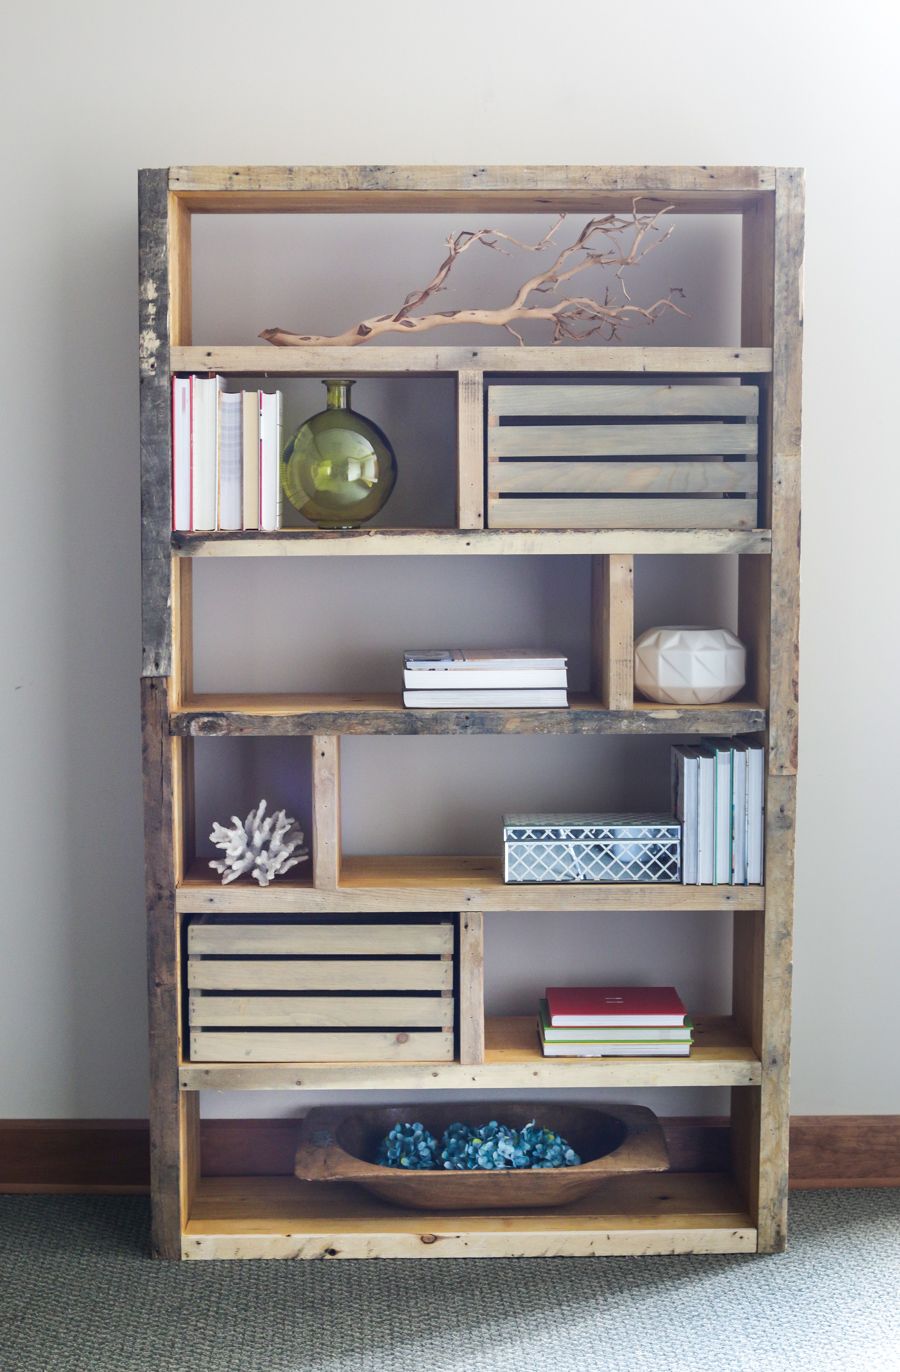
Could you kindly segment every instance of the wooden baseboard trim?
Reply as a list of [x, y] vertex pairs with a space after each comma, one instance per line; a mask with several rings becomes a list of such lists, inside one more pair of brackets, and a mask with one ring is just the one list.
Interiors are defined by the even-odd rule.
[[[0, 1194], [41, 1193], [138, 1194], [148, 1190], [149, 1152], [147, 1121], [140, 1120], [31, 1120], [0, 1122]], [[900, 1186], [900, 1115], [862, 1116], [801, 1116], [791, 1118], [790, 1188], [807, 1189]], [[202, 1120], [203, 1173], [207, 1175], [289, 1175], [292, 1170], [297, 1124], [295, 1119]], [[673, 1118], [663, 1121], [674, 1171], [716, 1171], [728, 1167], [728, 1127], [724, 1118]]]

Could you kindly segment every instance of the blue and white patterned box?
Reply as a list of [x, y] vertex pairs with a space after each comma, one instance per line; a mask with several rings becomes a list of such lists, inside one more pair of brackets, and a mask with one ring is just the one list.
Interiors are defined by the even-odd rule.
[[514, 815], [504, 816], [504, 879], [507, 883], [636, 882], [681, 882], [681, 824], [668, 814], [616, 813], [611, 814]]

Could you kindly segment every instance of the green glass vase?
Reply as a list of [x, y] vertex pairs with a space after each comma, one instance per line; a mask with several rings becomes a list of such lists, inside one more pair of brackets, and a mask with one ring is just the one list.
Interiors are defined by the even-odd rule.
[[327, 389], [327, 409], [305, 421], [288, 442], [282, 455], [281, 478], [283, 491], [292, 506], [303, 516], [323, 529], [355, 528], [377, 514], [388, 500], [396, 481], [397, 462], [389, 440], [377, 425], [351, 410], [349, 394], [353, 381], [329, 379], [323, 382]]

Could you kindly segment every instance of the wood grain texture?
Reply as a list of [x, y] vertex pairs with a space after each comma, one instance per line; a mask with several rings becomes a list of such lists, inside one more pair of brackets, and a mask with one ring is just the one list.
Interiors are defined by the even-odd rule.
[[316, 889], [305, 883], [282, 879], [263, 889], [243, 878], [226, 886], [210, 882], [207, 871], [199, 864], [176, 891], [176, 908], [183, 914], [297, 914], [438, 913], [468, 910], [645, 910], [668, 911], [693, 910], [723, 911], [764, 909], [765, 889], [757, 886], [690, 886], [677, 883], [589, 884], [504, 884], [500, 856], [440, 856], [344, 857], [339, 886], [334, 890]]
[[484, 430], [483, 372], [466, 368], [457, 374], [457, 524], [460, 529], [481, 529], [484, 525]]
[[582, 458], [640, 456], [663, 457], [668, 456], [755, 455], [757, 447], [756, 425], [752, 423], [710, 423], [625, 423], [586, 425], [513, 425], [489, 428], [488, 451], [490, 459], [513, 458]]
[[593, 687], [606, 707], [612, 710], [630, 711], [634, 707], [634, 577], [633, 558], [629, 556], [611, 555], [592, 559], [591, 643]]
[[315, 735], [312, 740], [312, 866], [314, 887], [321, 890], [333, 890], [338, 885], [341, 865], [340, 764], [340, 739], [333, 735]]
[[312, 375], [369, 376], [450, 375], [464, 371], [573, 374], [599, 373], [655, 375], [686, 373], [723, 376], [764, 375], [772, 370], [772, 347], [677, 347], [581, 346], [562, 349], [549, 346], [493, 346], [479, 347], [377, 345], [370, 347], [275, 348], [269, 345], [200, 345], [171, 348], [171, 371], [181, 373], [213, 371], [238, 376], [294, 376]]
[[402, 1211], [346, 1184], [303, 1183], [291, 1178], [205, 1178], [184, 1241], [183, 1256], [193, 1259], [262, 1256], [296, 1258], [518, 1256], [754, 1251], [756, 1236], [730, 1179], [714, 1173], [644, 1174], [611, 1179], [589, 1197], [566, 1206], [561, 1212], [436, 1214]]
[[154, 1254], [171, 1258], [179, 1256], [184, 1169], [191, 1164], [184, 1154], [192, 1103], [178, 1092], [177, 1065], [180, 1058], [180, 1007], [178, 929], [174, 900], [173, 742], [168, 732], [166, 680], [153, 677], [142, 677], [143, 777], [147, 924], [150, 1057], [150, 1150], [153, 1196], [152, 1243]]
[[483, 1062], [485, 1054], [484, 977], [484, 950], [483, 913], [474, 911], [464, 911], [459, 916], [458, 1002], [459, 1012], [459, 1063], [466, 1066]]
[[330, 556], [451, 556], [623, 554], [769, 554], [772, 534], [766, 529], [719, 529], [690, 527], [674, 529], [622, 528], [526, 530], [386, 529], [365, 529], [345, 531], [282, 530], [277, 533], [177, 533], [172, 536], [173, 550], [185, 556], [241, 557]]
[[775, 215], [774, 353], [775, 369], [772, 385], [772, 591], [770, 697], [772, 708], [770, 727], [770, 765], [773, 772], [791, 774], [797, 771], [799, 662], [801, 378], [803, 329], [802, 277], [804, 249], [803, 174], [797, 169], [778, 169]]
[[760, 1061], [730, 1019], [695, 1016], [695, 1043], [689, 1058], [545, 1058], [541, 1052], [535, 1014], [525, 1016], [489, 1017], [485, 1022], [483, 1063], [464, 1064], [452, 1059], [440, 1064], [409, 1061], [368, 1061], [352, 1060], [337, 1064], [317, 1063], [300, 1059], [250, 1063], [235, 1055], [217, 1064], [195, 1060], [181, 1063], [180, 1080], [185, 1089], [248, 1090], [298, 1089], [319, 1090], [385, 1089], [402, 1091], [429, 1090], [564, 1088], [667, 1086], [758, 1086], [761, 1078]]
[[377, 975], [382, 978], [381, 984], [397, 991], [450, 991], [453, 985], [453, 963], [436, 960], [367, 961], [363, 958], [332, 959], [319, 957], [308, 960], [226, 960], [190, 959], [188, 965], [188, 985], [191, 990], [300, 991], [358, 991], [371, 989]]
[[178, 737], [287, 736], [318, 734], [364, 735], [557, 734], [701, 734], [728, 735], [755, 732], [766, 728], [766, 712], [753, 702], [734, 701], [709, 707], [669, 706], [640, 701], [631, 708], [607, 710], [596, 696], [570, 695], [568, 708], [551, 710], [481, 709], [424, 710], [404, 707], [400, 693], [377, 695], [198, 695], [170, 711], [170, 729]]
[[368, 1064], [384, 1061], [429, 1063], [453, 1060], [454, 1038], [452, 1031], [410, 1031], [324, 1031], [256, 1032], [249, 1030], [230, 1032], [224, 1030], [192, 1031], [190, 1036], [191, 1062], [244, 1062], [309, 1064], [318, 1062]]
[[264, 956], [325, 957], [352, 956], [439, 956], [453, 953], [454, 933], [451, 922], [433, 923], [361, 924], [349, 923], [331, 925], [314, 923], [266, 925], [254, 922], [243, 925], [200, 922], [191, 925], [188, 931], [188, 957], [201, 954], [238, 957]]
[[755, 461], [730, 462], [722, 461], [658, 461], [646, 459], [638, 461], [515, 461], [491, 462], [488, 467], [488, 496], [516, 494], [572, 495], [577, 494], [704, 494], [737, 493], [755, 495], [757, 490], [757, 465]]
[[755, 500], [678, 497], [674, 498], [631, 498], [499, 497], [488, 500], [488, 523], [492, 529], [630, 529], [638, 527], [648, 529], [753, 529], [756, 522], [756, 504]]
[[[319, 996], [237, 995], [205, 995], [198, 993], [190, 997], [189, 1009], [190, 1023], [195, 1028], [257, 1028], [366, 1029], [375, 1027], [434, 1028], [452, 1028], [453, 999], [439, 996], [344, 995], [334, 994]], [[366, 990], [390, 985], [390, 978], [372, 980]], [[386, 964], [378, 963], [379, 972]]]
[[171, 417], [169, 371], [168, 177], [166, 170], [147, 170], [139, 172], [139, 356], [141, 472], [141, 517], [143, 676], [167, 677], [172, 669], [169, 544], [172, 525], [170, 468], [171, 462]]
[[738, 418], [756, 418], [759, 406], [758, 386], [652, 383], [627, 384], [605, 383], [601, 385], [563, 383], [507, 384], [492, 382], [488, 388], [488, 420], [502, 417], [580, 416], [629, 418], [646, 417], [699, 417], [728, 416]]

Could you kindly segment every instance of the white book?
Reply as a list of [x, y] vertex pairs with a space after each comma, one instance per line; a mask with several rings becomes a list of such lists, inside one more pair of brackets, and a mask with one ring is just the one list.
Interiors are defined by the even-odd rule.
[[222, 390], [218, 396], [218, 429], [217, 438], [218, 460], [218, 529], [226, 531], [240, 530], [242, 526], [242, 447], [241, 424], [242, 398], [240, 393], [233, 393]]
[[259, 476], [260, 472], [259, 453], [259, 390], [242, 392], [242, 527], [246, 530], [259, 530]]
[[435, 669], [423, 670], [405, 669], [403, 685], [409, 689], [447, 690], [494, 689], [567, 689], [567, 670], [468, 670], [464, 672]]
[[715, 880], [715, 795], [716, 760], [712, 748], [702, 745], [697, 748], [699, 763], [698, 815], [698, 884], [713, 884]]
[[732, 749], [730, 743], [715, 742], [710, 745], [715, 757], [715, 780], [714, 883], [719, 884], [731, 884], [732, 874]]
[[749, 745], [747, 758], [748, 770], [747, 799], [747, 879], [749, 884], [762, 884], [764, 871], [764, 777], [765, 749], [760, 745]]
[[541, 1035], [540, 1040], [544, 1056], [599, 1058], [608, 1056], [627, 1057], [685, 1057], [690, 1055], [692, 1045], [688, 1042], [622, 1043], [598, 1043], [590, 1042], [548, 1043]]
[[466, 709], [515, 708], [566, 708], [568, 703], [566, 690], [477, 690], [459, 689], [454, 691], [427, 691], [423, 690], [403, 691], [403, 704], [410, 708], [462, 708]]
[[404, 665], [407, 670], [435, 670], [459, 672], [478, 671], [505, 671], [509, 670], [562, 671], [566, 670], [567, 658], [563, 655], [528, 649], [443, 649], [408, 651], [404, 655]]
[[732, 881], [735, 885], [747, 885], [747, 744], [737, 739], [733, 744], [732, 763]]
[[218, 516], [217, 443], [218, 409], [218, 395], [224, 384], [222, 376], [208, 377], [191, 376], [190, 380], [191, 390], [192, 514], [193, 530], [212, 531], [217, 528]]
[[281, 526], [281, 505], [280, 462], [283, 416], [283, 397], [281, 392], [269, 393], [260, 391], [259, 395], [260, 407], [260, 529], [264, 531], [275, 531]]
[[672, 749], [672, 795], [673, 811], [682, 824], [682, 879], [685, 884], [698, 884], [698, 841], [700, 760], [696, 748], [685, 746], [677, 746]]
[[172, 530], [188, 531], [192, 528], [191, 507], [191, 389], [190, 378], [175, 377], [172, 383]]

